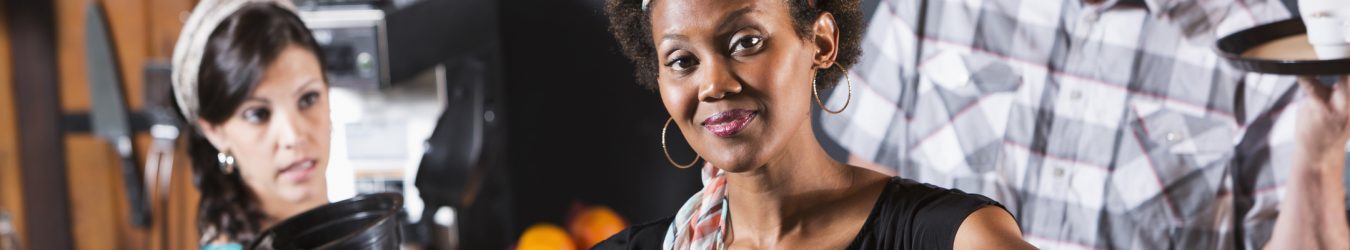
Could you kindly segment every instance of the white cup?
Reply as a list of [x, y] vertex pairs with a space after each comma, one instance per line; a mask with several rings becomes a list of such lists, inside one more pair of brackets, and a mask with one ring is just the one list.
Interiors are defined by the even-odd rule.
[[1320, 59], [1337, 59], [1350, 57], [1350, 1], [1344, 0], [1301, 0], [1298, 2], [1301, 15], [1308, 32], [1308, 39]]

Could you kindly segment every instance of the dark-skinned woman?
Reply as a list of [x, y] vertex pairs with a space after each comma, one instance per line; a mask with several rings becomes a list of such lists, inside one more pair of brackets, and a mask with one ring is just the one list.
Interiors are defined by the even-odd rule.
[[[903, 179], [840, 163], [830, 158], [814, 136], [810, 117], [813, 104], [832, 114], [848, 107], [825, 107], [814, 92], [838, 82], [849, 84], [846, 69], [859, 60], [862, 23], [858, 0], [609, 0], [606, 6], [612, 32], [635, 65], [638, 83], [657, 90], [670, 117], [665, 127], [677, 129], [705, 162], [702, 169], [705, 188], [691, 197], [673, 217], [631, 227], [596, 246], [605, 249], [1029, 249], [1014, 219], [1000, 204], [985, 197]], [[670, 161], [681, 168], [697, 165], [698, 159]]]

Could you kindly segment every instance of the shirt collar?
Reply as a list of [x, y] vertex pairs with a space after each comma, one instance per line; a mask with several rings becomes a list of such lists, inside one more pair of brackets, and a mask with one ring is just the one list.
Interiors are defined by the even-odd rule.
[[1210, 1], [1188, 0], [1105, 0], [1100, 3], [1094, 4], [1088, 4], [1084, 1], [1084, 7], [1098, 13], [1102, 13], [1112, 10], [1121, 10], [1129, 7], [1144, 8], [1151, 16], [1172, 22], [1178, 27], [1183, 27], [1182, 33], [1189, 39], [1199, 39], [1198, 41], [1208, 42], [1213, 39], [1213, 29], [1224, 19], [1231, 7], [1229, 3], [1221, 3]]
[[1088, 7], [1094, 9], [1100, 12], [1107, 11], [1119, 7], [1125, 7], [1130, 6], [1141, 7], [1153, 13], [1165, 13], [1171, 10], [1179, 0], [1105, 0], [1097, 4], [1089, 4]]

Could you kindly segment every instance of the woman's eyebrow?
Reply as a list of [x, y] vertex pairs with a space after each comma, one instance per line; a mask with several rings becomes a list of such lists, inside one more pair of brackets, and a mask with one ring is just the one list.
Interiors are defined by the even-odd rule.
[[319, 83], [319, 79], [310, 79], [301, 84], [295, 89], [294, 93], [300, 93], [304, 91], [307, 87], [314, 84]]
[[[720, 18], [719, 23], [716, 30], [722, 31], [732, 28], [730, 27], [736, 23], [730, 22], [753, 12], [757, 12], [758, 10], [752, 6], [746, 6], [729, 13]], [[656, 44], [658, 47], [666, 41], [672, 40], [683, 41], [687, 41], [688, 37], [681, 34], [667, 33], [662, 36], [661, 43]]]
[[264, 97], [260, 96], [249, 96], [243, 101], [248, 102], [260, 102], [264, 104], [270, 104], [270, 100]]
[[669, 47], [658, 54], [668, 54], [674, 51], [676, 48], [668, 46], [662, 46], [669, 41], [688, 41], [688, 37], [684, 35], [671, 33], [667, 33], [663, 35], [661, 40], [655, 45], [655, 49], [659, 50], [663, 47]]
[[752, 6], [747, 6], [736, 10], [722, 17], [716, 30], [720, 31], [724, 31], [731, 28], [731, 26], [736, 24], [734, 21], [750, 13], [758, 11]]
[[664, 34], [662, 38], [663, 42], [665, 40], [687, 40], [687, 36], [679, 34]]

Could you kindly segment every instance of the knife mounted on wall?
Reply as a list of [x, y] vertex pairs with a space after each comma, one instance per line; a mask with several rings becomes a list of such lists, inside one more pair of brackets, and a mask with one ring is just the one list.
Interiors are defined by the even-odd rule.
[[142, 177], [139, 171], [132, 142], [132, 132], [129, 109], [122, 86], [116, 53], [104, 9], [97, 1], [93, 1], [87, 10], [85, 24], [85, 41], [88, 84], [93, 106], [90, 112], [92, 129], [96, 135], [106, 140], [112, 145], [119, 157], [125, 189], [130, 208], [130, 221], [136, 228], [144, 228], [150, 225], [151, 216]]

